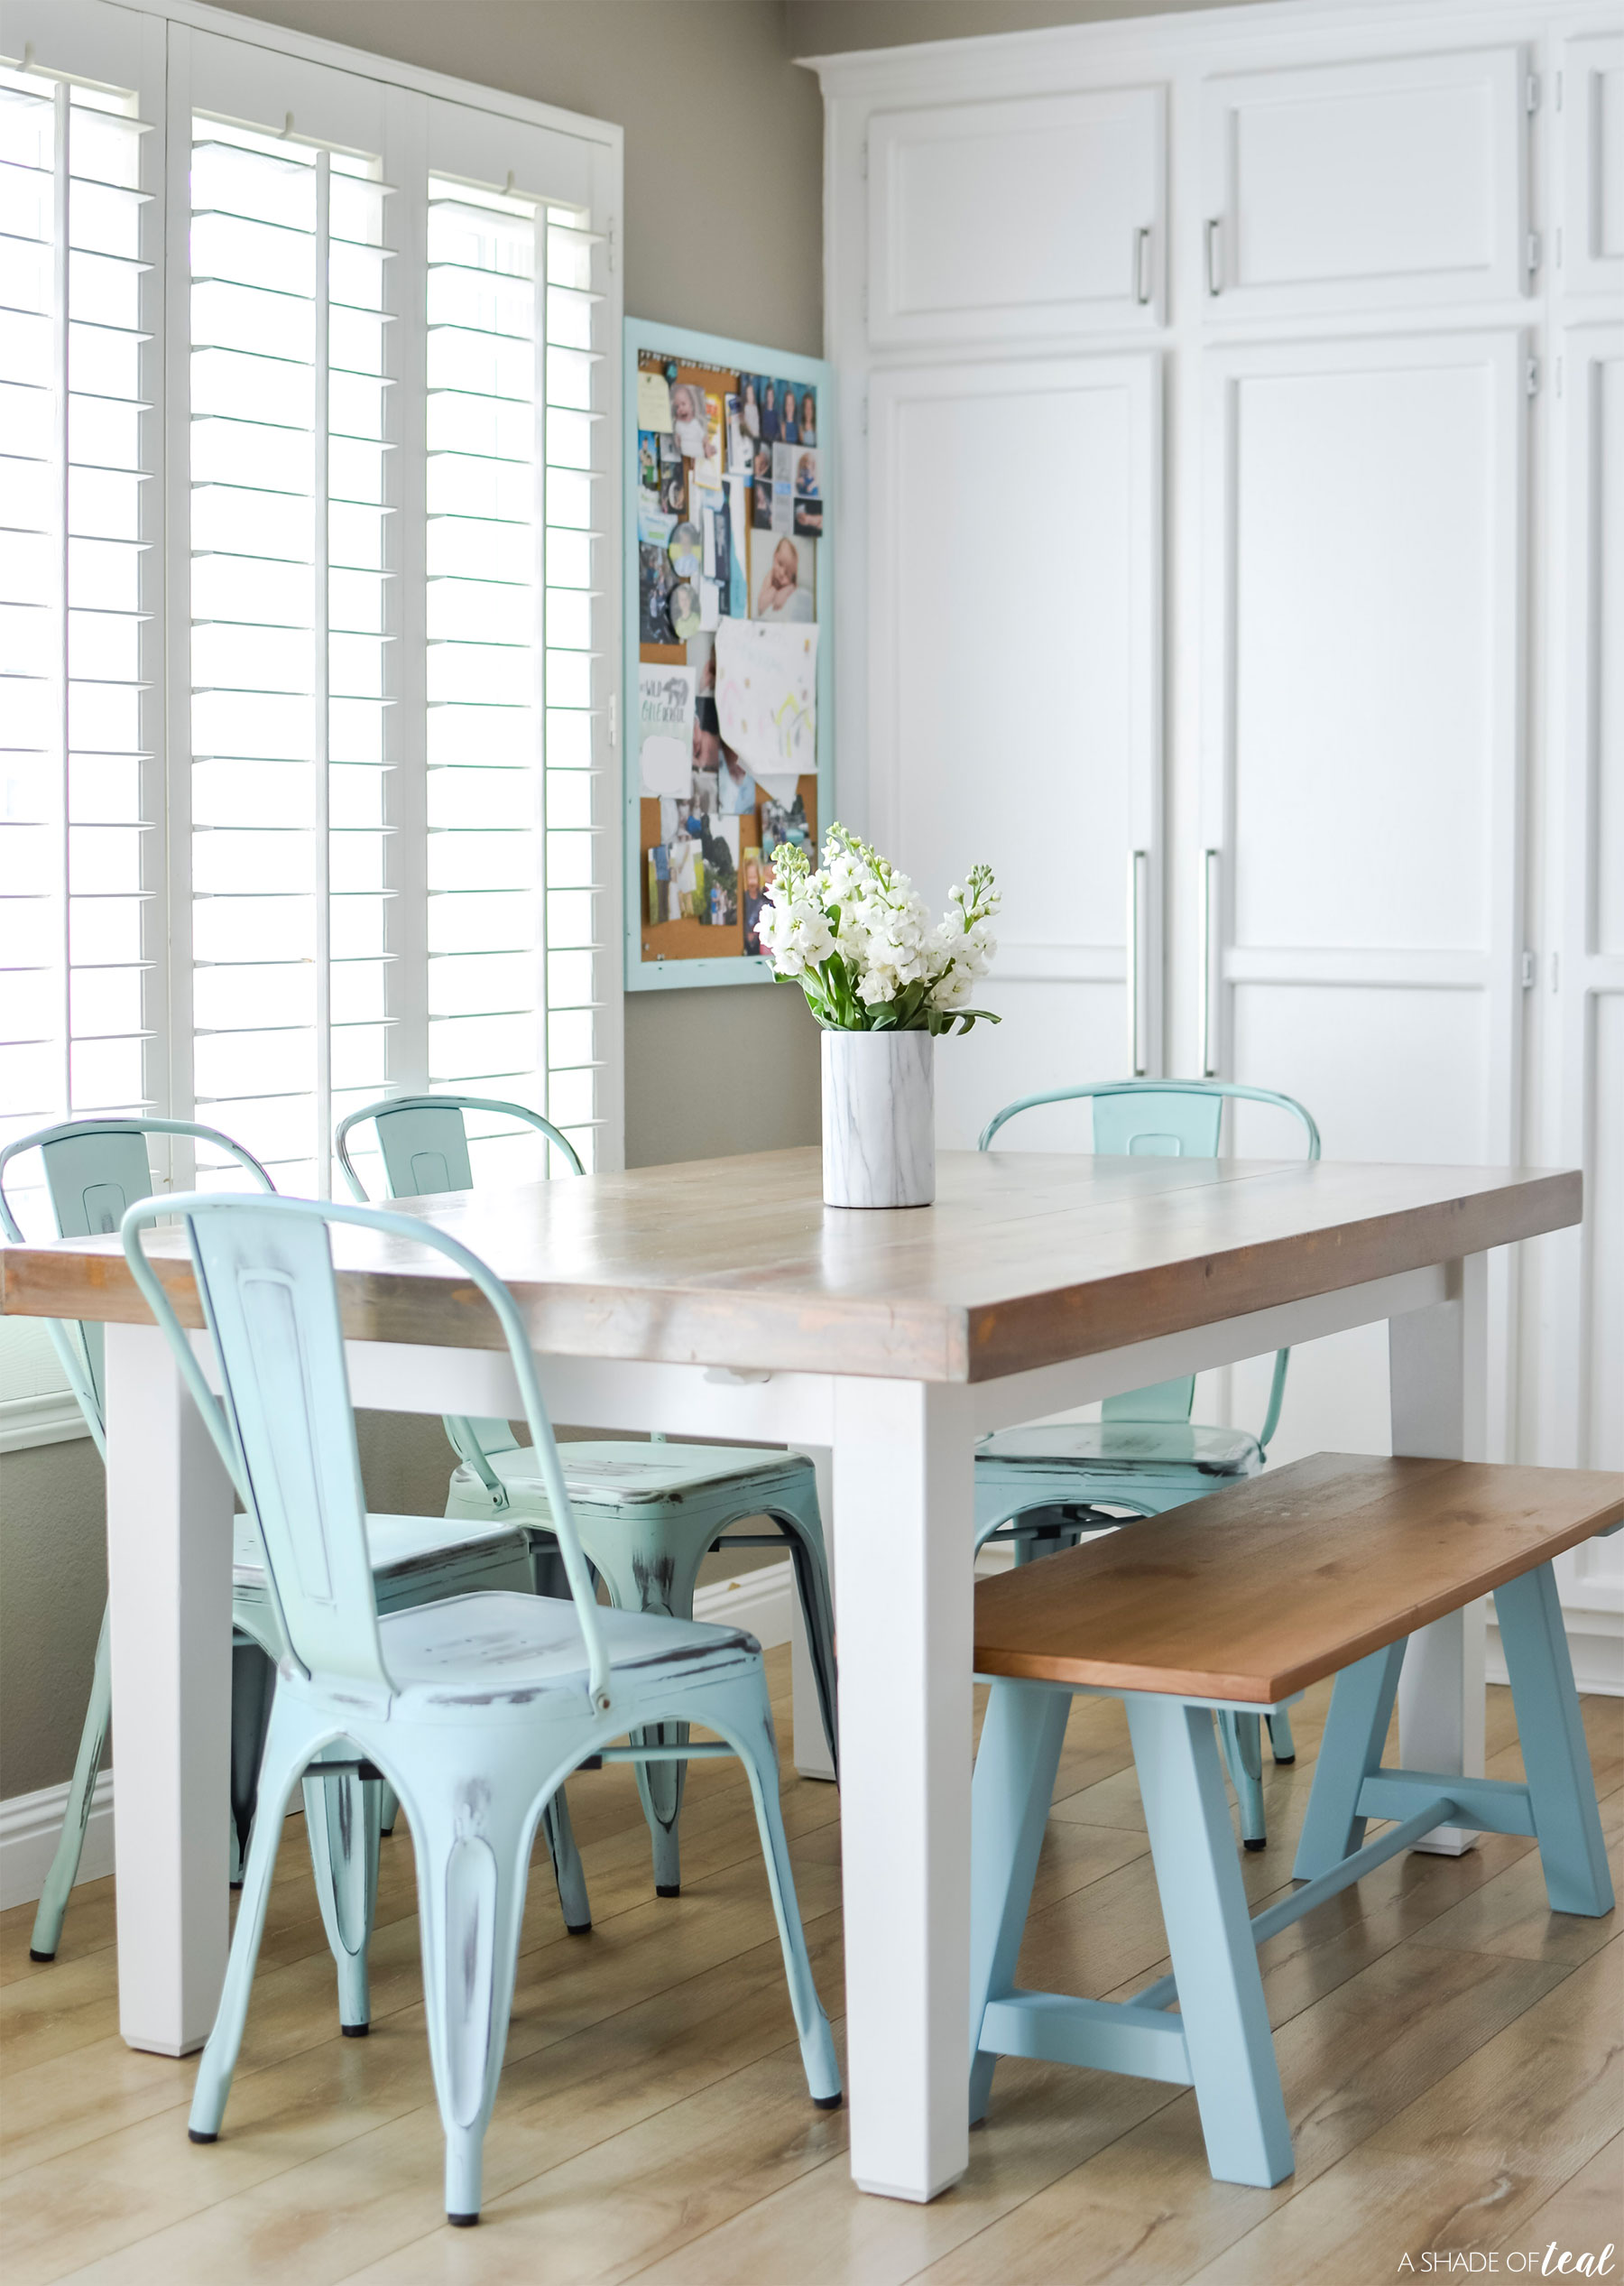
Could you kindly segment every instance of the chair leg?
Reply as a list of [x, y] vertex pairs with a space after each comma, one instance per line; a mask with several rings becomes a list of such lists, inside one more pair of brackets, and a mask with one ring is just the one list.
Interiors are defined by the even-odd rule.
[[232, 1694], [230, 1772], [231, 1835], [231, 1887], [240, 1889], [251, 1837], [257, 1794], [259, 1772], [274, 1689], [276, 1668], [262, 1646], [249, 1637], [238, 1636], [232, 1645]]
[[831, 2032], [810, 1968], [781, 1813], [776, 1739], [764, 1675], [758, 1665], [752, 1680], [735, 1685], [712, 1699], [706, 1717], [738, 1752], [749, 1782], [757, 1818], [794, 2018], [809, 2094], [818, 2108], [833, 2109], [842, 2102], [842, 2085]]
[[1296, 1757], [1288, 1709], [1282, 1709], [1265, 1717], [1269, 1732], [1273, 1760], [1277, 1765], [1285, 1766], [1294, 1763]]
[[105, 1608], [93, 1667], [89, 1697], [57, 1846], [40, 1897], [31, 1937], [30, 1957], [37, 1962], [52, 1960], [58, 1950], [67, 1904], [78, 1868], [97, 1775], [110, 1723], [109, 1620]]
[[794, 1568], [796, 1586], [806, 1623], [807, 1643], [814, 1671], [825, 1735], [838, 1776], [837, 1677], [834, 1646], [834, 1621], [826, 1558], [815, 1491], [810, 1495], [810, 1513], [780, 1504], [770, 1512], [788, 1541]]
[[193, 2143], [213, 2143], [219, 2130], [239, 2052], [288, 1799], [309, 1754], [303, 1717], [285, 1714], [280, 1723], [273, 1705], [260, 1776], [259, 1813], [255, 1819], [239, 1908], [218, 2010], [200, 2061], [189, 2120], [189, 2133]]
[[973, 1777], [971, 1931], [970, 2118], [973, 2124], [985, 2115], [998, 2056], [978, 2047], [986, 2003], [1010, 1991], [1071, 1707], [1070, 1693], [1053, 1686], [999, 1680], [992, 1683]]
[[581, 1858], [572, 1828], [565, 1788], [561, 1785], [543, 1807], [541, 1823], [551, 1857], [567, 1932], [576, 1937], [591, 1933], [591, 1911]]
[[1234, 1848], [1211, 1713], [1175, 1699], [1130, 1696], [1125, 1703], [1187, 2050], [1211, 2171], [1216, 2179], [1268, 2188], [1291, 2173], [1295, 2162], [1246, 1899]]
[[416, 1846], [426, 2011], [435, 2086], [446, 2141], [445, 2202], [448, 2222], [465, 2227], [480, 2219], [484, 2136], [495, 2099], [509, 2023], [524, 1893], [530, 1805], [509, 1800], [493, 1771], [479, 1783], [441, 1776], [438, 1800], [411, 1784], [404, 1803]]
[[1366, 1821], [1355, 1812], [1363, 1782], [1379, 1769], [1391, 1717], [1407, 1638], [1343, 1669], [1336, 1677], [1331, 1706], [1315, 1764], [1313, 1785], [1292, 1875], [1296, 1880], [1311, 1880], [1329, 1872], [1363, 1843]]
[[322, 1778], [318, 1764], [302, 1781], [306, 1822], [318, 1904], [337, 1973], [340, 2027], [344, 2037], [364, 2037], [370, 2025], [368, 1948], [375, 1909], [379, 1841], [380, 1782], [348, 1774]]
[[1549, 1904], [1553, 1911], [1598, 1917], [1612, 1910], [1614, 1894], [1600, 1820], [1596, 1792], [1554, 1573], [1548, 1562], [1495, 1590], [1496, 1615], [1506, 1661]]
[[1223, 1755], [1237, 1797], [1243, 1845], [1248, 1851], [1260, 1851], [1266, 1846], [1267, 1828], [1261, 1786], [1260, 1717], [1253, 1715], [1223, 1710], [1217, 1718]]
[[397, 1819], [399, 1808], [398, 1798], [392, 1788], [385, 1781], [381, 1787], [379, 1819], [381, 1836], [386, 1837], [392, 1835]]

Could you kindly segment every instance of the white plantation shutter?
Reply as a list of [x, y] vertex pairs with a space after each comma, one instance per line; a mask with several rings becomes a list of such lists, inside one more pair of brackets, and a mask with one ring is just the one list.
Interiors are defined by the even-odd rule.
[[161, 1007], [161, 851], [152, 828], [161, 811], [156, 762], [159, 560], [152, 544], [160, 508], [152, 484], [151, 270], [157, 218], [142, 183], [143, 133], [136, 93], [0, 68], [0, 1140], [70, 1112], [143, 1110], [161, 1100], [163, 1065], [152, 1032]]
[[[143, 1108], [215, 1124], [261, 1155], [286, 1190], [328, 1191], [332, 1124], [358, 1102], [429, 1087], [520, 1099], [557, 1119], [588, 1165], [619, 1163], [618, 927], [607, 692], [614, 689], [614, 449], [619, 300], [611, 247], [620, 173], [619, 133], [529, 106], [431, 96], [406, 71], [255, 25], [229, 37], [100, 0], [9, 0], [0, 39], [0, 1136], [71, 1111]], [[475, 1171], [500, 1180], [549, 1171], [539, 1139], [475, 1120]]]
[[190, 180], [191, 899], [193, 1098], [198, 1115], [254, 1150], [286, 1190], [326, 1189], [333, 1119], [387, 1082], [386, 654], [392, 636], [386, 567], [385, 281], [381, 159], [292, 144], [200, 116], [194, 120]]

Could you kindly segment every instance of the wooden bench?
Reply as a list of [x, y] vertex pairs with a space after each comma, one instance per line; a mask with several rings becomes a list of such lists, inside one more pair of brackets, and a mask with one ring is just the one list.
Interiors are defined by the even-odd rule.
[[[976, 1587], [975, 1671], [994, 1680], [976, 1763], [973, 1802], [971, 2119], [984, 2115], [999, 2055], [1038, 2057], [1193, 2086], [1214, 2177], [1268, 2187], [1293, 2171], [1292, 2150], [1257, 1957], [1257, 1945], [1443, 1823], [1536, 1837], [1552, 1911], [1599, 1917], [1613, 1906], [1594, 1788], [1551, 1564], [1556, 1555], [1624, 1522], [1624, 1476], [1422, 1459], [1317, 1455]], [[1073, 1695], [1118, 1693], [1125, 1705], [1174, 1972], [1123, 2004], [1017, 1989], [1013, 1976]], [[1491, 1590], [1513, 1696], [1527, 1782], [1381, 1767], [1405, 1645], [1411, 1633]], [[1249, 1918], [1213, 1730], [1213, 1710], [1275, 1710], [1327, 1674], [1337, 1678], [1294, 1872], [1306, 1885], [1255, 1919]], [[1368, 1820], [1395, 1820], [1366, 1843]]]

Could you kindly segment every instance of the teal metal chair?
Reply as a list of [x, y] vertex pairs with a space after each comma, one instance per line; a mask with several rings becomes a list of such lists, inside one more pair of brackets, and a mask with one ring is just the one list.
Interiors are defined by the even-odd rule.
[[[1083, 1534], [1162, 1513], [1259, 1472], [1277, 1428], [1286, 1385], [1289, 1350], [1277, 1352], [1266, 1416], [1259, 1432], [1193, 1423], [1193, 1375], [1106, 1399], [1098, 1422], [1045, 1424], [1000, 1432], [983, 1440], [975, 1456], [976, 1544], [1012, 1541], [1017, 1564], [1076, 1543]], [[1043, 1106], [1087, 1099], [1092, 1105], [1093, 1149], [1098, 1153], [1215, 1158], [1225, 1104], [1241, 1099], [1275, 1107], [1297, 1120], [1306, 1134], [1307, 1160], [1320, 1158], [1320, 1136], [1315, 1121], [1300, 1102], [1277, 1092], [1217, 1080], [1137, 1080], [1064, 1088], [1020, 1099], [995, 1114], [978, 1140], [983, 1152], [1010, 1120]], [[1224, 1713], [1218, 1722], [1240, 1808], [1244, 1846], [1257, 1851], [1266, 1846], [1260, 1717]], [[1271, 1749], [1278, 1763], [1295, 1760], [1288, 1714], [1269, 1717]]]
[[[691, 1619], [697, 1578], [705, 1558], [734, 1523], [765, 1515], [775, 1528], [770, 1533], [732, 1535], [726, 1545], [784, 1547], [792, 1559], [831, 1755], [836, 1754], [835, 1663], [829, 1577], [813, 1467], [800, 1455], [719, 1446], [651, 1442], [572, 1440], [562, 1447], [564, 1472], [583, 1546], [616, 1608]], [[373, 1123], [391, 1197], [419, 1196], [474, 1188], [465, 1111], [523, 1122], [543, 1135], [577, 1176], [581, 1162], [566, 1137], [544, 1117], [518, 1104], [457, 1094], [383, 1099], [349, 1114], [335, 1132], [335, 1156], [356, 1200], [367, 1196], [351, 1156], [349, 1137], [363, 1123]], [[548, 1491], [533, 1448], [521, 1444], [506, 1421], [447, 1416], [445, 1426], [459, 1463], [450, 1479], [447, 1516], [521, 1524], [531, 1541], [539, 1592], [561, 1594]], [[662, 1731], [649, 1741], [663, 1753], [637, 1768], [637, 1781], [652, 1841], [656, 1893], [674, 1897], [680, 1888], [679, 1819], [685, 1764], [662, 1751], [682, 1742], [678, 1733]]]
[[[145, 1139], [158, 1134], [207, 1143], [245, 1170], [266, 1193], [273, 1189], [269, 1174], [251, 1153], [218, 1131], [193, 1123], [150, 1118], [64, 1122], [19, 1138], [0, 1152], [0, 1226], [14, 1244], [23, 1239], [5, 1185], [5, 1170], [21, 1153], [39, 1150], [58, 1236], [115, 1233], [127, 1206], [155, 1195]], [[530, 1585], [528, 1550], [510, 1522], [488, 1516], [424, 1527], [420, 1521], [374, 1514], [367, 1522], [380, 1605], [391, 1611], [476, 1587]], [[283, 1644], [254, 1527], [246, 1513], [235, 1519], [230, 1831], [232, 1883], [238, 1886], [253, 1818], [272, 1671]], [[360, 1890], [367, 1877], [362, 1840], [367, 1821], [377, 1824], [379, 1790], [335, 1782], [310, 1787], [308, 1806], [322, 1911], [349, 1939], [340, 1977], [341, 2024], [351, 2034], [364, 2031], [369, 2016]], [[36, 1962], [54, 1959], [78, 1868], [110, 1718], [108, 1628], [104, 1610], [88, 1705], [58, 1845], [37, 1908], [30, 1954]], [[98, 1451], [106, 1459], [104, 1329], [100, 1323], [46, 1321], [63, 1369]], [[579, 1932], [590, 1924], [584, 1877], [561, 1799], [549, 1826], [567, 1923]]]
[[[307, 1774], [388, 1780], [415, 1837], [427, 2030], [446, 2145], [445, 2208], [454, 2225], [478, 2221], [484, 2134], [496, 2096], [512, 2001], [530, 1854], [539, 1823], [569, 1772], [590, 1756], [647, 1760], [654, 1749], [610, 1742], [667, 1723], [706, 1725], [723, 1744], [682, 1746], [685, 1756], [736, 1754], [744, 1764], [755, 1808], [809, 2095], [822, 2107], [838, 2105], [842, 2091], [830, 2031], [811, 1976], [779, 1803], [776, 1744], [760, 1646], [741, 1630], [598, 1606], [522, 1323], [509, 1291], [474, 1254], [432, 1226], [374, 1209], [325, 1202], [190, 1194], [129, 1208], [121, 1229], [131, 1268], [259, 1533], [283, 1643], [262, 1765], [261, 1799], [219, 2010], [198, 2069], [189, 2125], [194, 2143], [217, 2140], [238, 2053], [288, 1797]], [[333, 1225], [353, 1225], [436, 1251], [456, 1264], [489, 1302], [510, 1351], [569, 1596], [481, 1591], [393, 1613], [378, 1608], [328, 1231]], [[182, 1220], [224, 1398], [217, 1399], [142, 1245], [142, 1231], [168, 1211]]]

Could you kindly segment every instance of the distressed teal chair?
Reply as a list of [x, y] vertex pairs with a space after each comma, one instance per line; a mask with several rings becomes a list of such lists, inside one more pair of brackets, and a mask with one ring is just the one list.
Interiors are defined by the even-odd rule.
[[[572, 1440], [562, 1447], [565, 1476], [583, 1546], [616, 1608], [690, 1618], [699, 1567], [725, 1531], [743, 1520], [765, 1515], [775, 1528], [770, 1534], [732, 1535], [728, 1546], [783, 1546], [792, 1559], [831, 1755], [836, 1753], [836, 1708], [832, 1599], [814, 1469], [798, 1455], [727, 1447], [651, 1442]], [[355, 1199], [367, 1197], [348, 1145], [354, 1129], [372, 1122], [391, 1197], [418, 1196], [474, 1188], [465, 1111], [522, 1122], [542, 1134], [577, 1176], [582, 1165], [566, 1137], [545, 1118], [518, 1104], [465, 1096], [436, 1095], [381, 1100], [348, 1115], [335, 1132], [335, 1155]], [[459, 1462], [450, 1480], [448, 1516], [521, 1524], [531, 1539], [539, 1591], [560, 1594], [548, 1491], [533, 1449], [521, 1443], [506, 1421], [447, 1416], [445, 1427]], [[651, 1836], [657, 1894], [675, 1897], [681, 1886], [678, 1824], [685, 1764], [662, 1751], [681, 1741], [664, 1730], [651, 1740], [663, 1753], [637, 1768], [637, 1782]]]
[[[1013, 1541], [1016, 1564], [1075, 1544], [1081, 1534], [1163, 1512], [1256, 1474], [1262, 1467], [1281, 1410], [1290, 1352], [1277, 1352], [1266, 1417], [1259, 1431], [1193, 1423], [1193, 1375], [1106, 1399], [1098, 1421], [1039, 1425], [1001, 1432], [984, 1440], [975, 1456], [976, 1549], [994, 1540]], [[1320, 1157], [1319, 1130], [1306, 1108], [1286, 1095], [1232, 1083], [1200, 1080], [1135, 1080], [1068, 1087], [1020, 1099], [995, 1114], [978, 1140], [983, 1152], [1008, 1122], [1025, 1113], [1059, 1103], [1090, 1100], [1096, 1153], [1215, 1158], [1225, 1104], [1239, 1099], [1274, 1106], [1301, 1124], [1310, 1162]], [[1224, 1711], [1218, 1721], [1238, 1800], [1245, 1846], [1259, 1851], [1266, 1846], [1260, 1718]], [[1288, 1714], [1269, 1717], [1271, 1748], [1278, 1763], [1295, 1760]]]
[[[388, 1780], [413, 1831], [429, 2053], [446, 2141], [445, 2205], [454, 2225], [479, 2219], [483, 2139], [496, 2095], [510, 2014], [530, 1855], [538, 1826], [571, 1771], [590, 1756], [646, 1759], [662, 1750], [610, 1743], [667, 1723], [706, 1725], [722, 1743], [682, 1746], [685, 1756], [738, 1755], [752, 1788], [809, 2095], [825, 2108], [841, 2101], [832, 2036], [811, 1976], [780, 1812], [772, 1720], [760, 1645], [737, 1629], [598, 1606], [522, 1323], [509, 1291], [475, 1254], [432, 1226], [374, 1209], [325, 1202], [187, 1194], [128, 1210], [121, 1228], [128, 1262], [260, 1536], [283, 1641], [260, 1776], [264, 1814], [256, 1819], [220, 2006], [198, 2074], [189, 2126], [194, 2143], [217, 2141], [231, 2087], [289, 1795], [307, 1774]], [[375, 1590], [328, 1230], [351, 1224], [435, 1251], [457, 1265], [488, 1301], [509, 1349], [569, 1596], [489, 1591], [383, 1613]], [[142, 1246], [142, 1231], [167, 1210], [182, 1220], [223, 1394], [217, 1400]]]
[[[113, 1118], [70, 1121], [23, 1136], [0, 1152], [0, 1225], [14, 1243], [23, 1236], [5, 1192], [5, 1169], [21, 1153], [39, 1150], [58, 1236], [116, 1232], [127, 1206], [154, 1195], [146, 1140], [151, 1135], [181, 1136], [207, 1143], [240, 1166], [268, 1193], [273, 1187], [267, 1172], [246, 1150], [211, 1127], [180, 1121]], [[482, 1586], [529, 1585], [528, 1550], [510, 1522], [490, 1517], [424, 1526], [421, 1521], [374, 1514], [367, 1522], [381, 1606], [392, 1610]], [[254, 1523], [239, 1513], [234, 1550], [234, 1629], [231, 1778], [231, 1878], [236, 1885], [253, 1818], [272, 1666], [282, 1643]], [[348, 1936], [340, 1973], [340, 2020], [346, 2033], [362, 2032], [369, 2021], [361, 1890], [368, 1877], [363, 1844], [368, 1822], [377, 1825], [379, 1789], [313, 1781], [307, 1802], [323, 1916]], [[54, 1959], [78, 1865], [110, 1717], [108, 1629], [104, 1611], [88, 1705], [58, 1846], [38, 1905], [30, 1949], [36, 1962]], [[104, 1330], [100, 1324], [49, 1322], [51, 1338], [88, 1429], [105, 1461]], [[567, 1922], [578, 1931], [590, 1923], [583, 1874], [561, 1796], [549, 1826]]]

